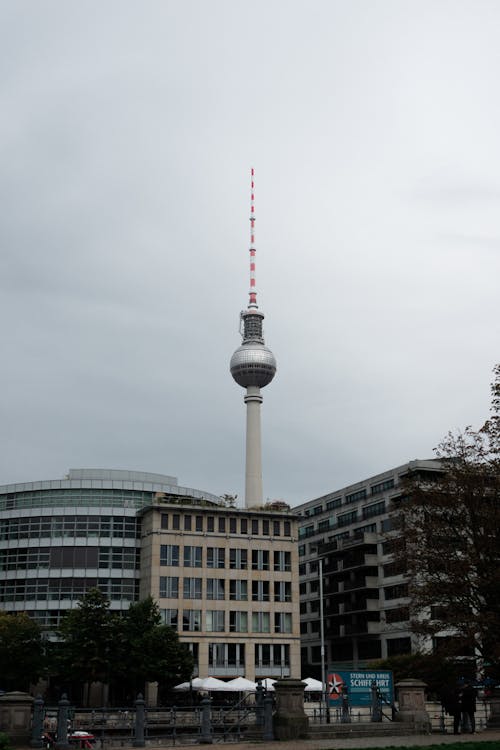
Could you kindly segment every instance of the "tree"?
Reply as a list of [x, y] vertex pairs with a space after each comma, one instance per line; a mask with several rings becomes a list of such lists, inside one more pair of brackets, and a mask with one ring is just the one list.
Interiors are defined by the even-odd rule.
[[436, 450], [436, 454], [441, 463], [441, 471], [432, 476], [419, 473], [410, 474], [405, 495], [396, 511], [399, 535], [395, 542], [395, 556], [408, 575], [413, 627], [414, 632], [434, 637], [447, 653], [467, 654], [478, 657], [500, 676], [500, 546], [498, 542], [500, 534], [500, 364], [494, 368], [494, 381], [492, 385], [492, 416], [478, 432], [469, 427], [457, 434], [449, 433]]
[[30, 682], [36, 682], [44, 670], [44, 651], [40, 628], [37, 623], [24, 613], [10, 614], [0, 611], [0, 689], [7, 690], [28, 690]]
[[[435, 654], [421, 653], [405, 654], [393, 656], [383, 660], [375, 660], [367, 664], [369, 670], [387, 670], [392, 671], [395, 684], [401, 680], [409, 678], [423, 680], [427, 686], [426, 693], [436, 699], [439, 699], [443, 693], [443, 687], [456, 684], [459, 679], [464, 676], [462, 665]], [[474, 675], [465, 675], [470, 678]]]
[[61, 642], [59, 650], [60, 671], [68, 680], [83, 683], [101, 682], [108, 683], [111, 674], [116, 670], [121, 646], [118, 616], [110, 612], [108, 600], [98, 588], [89, 590], [74, 610], [70, 611], [62, 621], [60, 630]]
[[180, 643], [176, 631], [166, 625], [161, 624], [161, 615], [157, 602], [150, 596], [143, 600], [130, 605], [121, 622], [121, 642], [125, 650], [121, 662], [120, 679], [131, 696], [144, 691], [145, 682], [160, 682], [165, 689], [192, 677], [193, 659], [188, 647]]

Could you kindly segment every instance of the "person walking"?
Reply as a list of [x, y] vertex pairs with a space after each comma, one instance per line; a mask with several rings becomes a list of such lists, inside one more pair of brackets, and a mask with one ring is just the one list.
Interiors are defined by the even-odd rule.
[[476, 696], [474, 688], [470, 683], [466, 683], [462, 692], [461, 701], [461, 708], [463, 716], [463, 730], [467, 724], [470, 726], [470, 732], [475, 734], [475, 723], [476, 701]]

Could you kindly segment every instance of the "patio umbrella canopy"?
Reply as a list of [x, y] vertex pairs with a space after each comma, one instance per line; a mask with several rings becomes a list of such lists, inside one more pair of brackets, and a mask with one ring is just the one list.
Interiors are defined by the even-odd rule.
[[305, 692], [323, 692], [323, 686], [322, 682], [313, 678], [305, 678], [302, 682], [306, 683]]
[[268, 691], [275, 691], [274, 684], [276, 681], [278, 681], [270, 678], [266, 678], [262, 680], [261, 679], [261, 683], [264, 688]]
[[194, 678], [191, 682], [187, 681], [182, 683], [178, 685], [173, 688], [174, 691], [185, 692], [191, 690], [198, 690], [202, 688], [198, 687], [204, 682], [201, 678]]
[[178, 685], [173, 688], [176, 691], [182, 691], [186, 692], [191, 689], [194, 691], [205, 691], [209, 692], [214, 691], [220, 691], [227, 690], [227, 683], [212, 677], [205, 678], [195, 678], [190, 682], [185, 682]]
[[243, 677], [238, 677], [232, 680], [231, 680], [226, 683], [226, 689], [231, 691], [240, 692], [256, 692], [256, 683]]

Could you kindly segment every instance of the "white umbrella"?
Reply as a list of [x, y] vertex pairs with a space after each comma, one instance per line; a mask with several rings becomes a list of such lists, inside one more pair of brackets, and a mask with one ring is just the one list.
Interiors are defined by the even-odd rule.
[[173, 690], [186, 692], [190, 690], [199, 690], [201, 685], [204, 681], [200, 678], [194, 678], [191, 682], [187, 681], [180, 684], [174, 687]]
[[227, 683], [223, 681], [213, 677], [208, 677], [200, 681], [201, 685], [195, 689], [197, 690], [214, 691], [227, 691]]
[[302, 680], [306, 685], [305, 692], [323, 692], [323, 686], [322, 682], [313, 678], [306, 678]]
[[226, 689], [237, 692], [256, 692], [256, 683], [243, 677], [238, 677], [231, 680], [226, 683]]

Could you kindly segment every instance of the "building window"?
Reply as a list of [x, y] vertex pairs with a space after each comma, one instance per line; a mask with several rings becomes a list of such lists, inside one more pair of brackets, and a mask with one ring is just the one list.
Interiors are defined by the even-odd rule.
[[394, 609], [386, 610], [386, 622], [390, 624], [398, 622], [406, 622], [410, 620], [409, 607], [398, 607]]
[[237, 519], [233, 517], [230, 517], [229, 522], [229, 530], [231, 534], [236, 534], [237, 532]]
[[184, 632], [201, 632], [201, 610], [196, 609], [194, 610], [190, 610], [184, 609], [182, 618], [183, 624], [182, 628]]
[[252, 581], [252, 601], [269, 601], [270, 598], [269, 593], [269, 587], [270, 585], [268, 581]]
[[366, 490], [365, 488], [363, 489], [345, 496], [345, 503], [348, 504], [362, 500], [366, 498]]
[[207, 599], [212, 600], [224, 600], [225, 596], [225, 583], [224, 579], [211, 578], [207, 578]]
[[284, 521], [284, 536], [291, 536], [291, 522], [289, 521]]
[[219, 533], [225, 533], [226, 531], [226, 518], [222, 516], [219, 516], [218, 521], [218, 529]]
[[298, 548], [298, 552], [299, 556], [305, 556], [306, 552], [306, 546], [305, 544], [301, 544]]
[[262, 535], [267, 536], [269, 536], [270, 532], [270, 521], [267, 519], [263, 519], [262, 524]]
[[230, 632], [248, 632], [248, 616], [247, 612], [235, 611], [230, 611], [229, 616], [229, 628]]
[[168, 529], [168, 514], [164, 513], [162, 513], [161, 516], [161, 529]]
[[164, 624], [176, 630], [178, 626], [178, 609], [161, 609], [160, 612], [162, 624]]
[[225, 568], [225, 548], [207, 547], [207, 567], [220, 569]]
[[180, 530], [180, 515], [178, 514], [173, 514], [172, 519], [172, 528], [175, 530]]
[[384, 588], [385, 600], [389, 600], [407, 597], [408, 595], [408, 586], [405, 582], [404, 584], [398, 584]]
[[317, 505], [319, 506], [315, 506], [312, 510], [313, 515], [318, 515], [322, 513], [323, 509], [322, 505]]
[[337, 522], [339, 527], [345, 526], [350, 524], [356, 522], [357, 518], [357, 510], [352, 511], [338, 516], [338, 520]]
[[179, 545], [160, 545], [160, 566], [179, 566]]
[[273, 564], [274, 571], [291, 571], [291, 551], [281, 551], [277, 550], [279, 551], [274, 551], [274, 566]]
[[287, 581], [274, 581], [274, 601], [285, 602], [290, 602], [292, 597], [291, 588], [291, 582]]
[[280, 521], [274, 521], [273, 524], [273, 535], [276, 536], [280, 536], [281, 534], [281, 526]]
[[379, 494], [387, 490], [394, 488], [394, 477], [372, 486], [371, 489], [371, 494], [374, 495]]
[[230, 550], [230, 569], [246, 570], [248, 561], [248, 552], [246, 549], [232, 548]]
[[159, 596], [162, 598], [178, 598], [179, 594], [179, 578], [176, 576], [160, 576], [159, 587]]
[[277, 667], [278, 669], [283, 666], [290, 666], [290, 646], [287, 644], [278, 644], [274, 645], [268, 644], [255, 644], [254, 651], [256, 667]]
[[240, 521], [240, 533], [245, 535], [248, 534], [248, 519], [244, 518], [243, 517]]
[[215, 526], [215, 520], [213, 516], [208, 516], [207, 519], [207, 532], [214, 532]]
[[252, 535], [258, 535], [259, 533], [259, 524], [258, 519], [252, 519], [251, 524], [252, 531]]
[[326, 503], [326, 510], [332, 510], [341, 506], [341, 498], [339, 497], [334, 499], [330, 500]]
[[290, 613], [276, 612], [274, 615], [274, 633], [292, 633], [292, 614]]
[[245, 665], [245, 648], [244, 644], [213, 643], [209, 645], [209, 667], [240, 667], [244, 669]]
[[185, 577], [183, 581], [183, 595], [185, 599], [202, 599], [202, 578]]
[[252, 570], [269, 570], [269, 550], [252, 550]]
[[197, 532], [203, 532], [203, 516], [196, 516], [195, 519], [195, 528]]
[[208, 632], [223, 632], [225, 629], [225, 622], [224, 611], [216, 610], [207, 610], [205, 617], [205, 630]]
[[380, 501], [380, 502], [367, 506], [362, 509], [362, 519], [367, 519], [379, 515], [383, 514], [386, 510], [385, 501]]
[[194, 546], [184, 545], [184, 567], [191, 567], [202, 568], [202, 546]]
[[270, 633], [270, 612], [252, 612], [252, 633]]
[[191, 531], [192, 525], [192, 519], [191, 515], [185, 515], [184, 518], [184, 530], [187, 531]]
[[408, 637], [401, 637], [403, 638], [387, 639], [387, 651], [388, 657], [393, 656], [404, 654], [411, 653], [411, 639]]
[[248, 584], [246, 580], [230, 580], [230, 600], [237, 601], [247, 601], [248, 597]]

